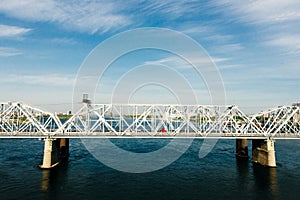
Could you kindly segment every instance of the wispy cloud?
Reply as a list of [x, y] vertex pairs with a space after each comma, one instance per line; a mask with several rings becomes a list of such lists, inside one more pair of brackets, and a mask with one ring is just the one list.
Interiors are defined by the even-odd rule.
[[[273, 23], [291, 21], [300, 19], [300, 4], [298, 0], [287, 0], [283, 1], [277, 0], [276, 1], [272, 0], [254, 1], [225, 0], [218, 0], [213, 3], [217, 5], [224, 8], [222, 10], [226, 12], [236, 16], [238, 20], [257, 24], [258, 23]], [[227, 11], [230, 10], [230, 12]]]
[[[144, 64], [149, 65], [163, 65], [178, 69], [189, 69], [194, 68], [194, 66], [178, 57], [174, 56], [170, 56], [172, 57], [167, 57], [162, 59], [150, 61], [145, 62]], [[202, 58], [198, 57], [193, 59], [193, 60], [195, 63], [196, 64], [204, 65], [209, 64], [211, 64], [211, 62], [218, 63], [226, 62], [231, 60], [231, 58], [221, 57], [217, 57], [208, 59], [207, 57]]]
[[223, 44], [212, 46], [210, 49], [211, 52], [219, 54], [224, 54], [233, 52], [241, 50], [244, 48], [242, 44], [238, 43], [234, 43], [230, 44]]
[[243, 41], [238, 40], [234, 34], [226, 32], [219, 24], [219, 26], [215, 24], [208, 25], [204, 25], [192, 23], [187, 24], [189, 25], [184, 25], [178, 28], [184, 33], [190, 35], [194, 38], [198, 39], [199, 44], [201, 45], [213, 55], [216, 54], [222, 54], [226, 53], [240, 50], [244, 48], [243, 44], [241, 42]]
[[193, 36], [191, 37], [203, 36], [200, 38], [202, 38], [207, 41], [215, 43], [224, 43], [233, 42], [235, 39], [234, 35], [228, 34], [229, 33], [224, 33], [223, 34], [224, 30], [220, 30], [216, 25], [209, 24], [211, 25], [202, 25], [198, 23], [192, 22], [194, 23], [189, 23], [182, 25], [178, 27], [179, 30], [184, 33]]
[[24, 28], [15, 26], [3, 25], [5, 24], [0, 24], [0, 37], [19, 37], [29, 32], [30, 31], [32, 30], [28, 28]]
[[223, 57], [215, 57], [211, 59], [216, 63], [219, 63], [228, 61], [233, 60], [231, 58]]
[[194, 35], [192, 34], [206, 33], [212, 30], [211, 29], [211, 28], [207, 26], [196, 26], [193, 24], [194, 25], [190, 25], [190, 27], [181, 27], [180, 29], [183, 33], [187, 34], [191, 34]]
[[170, 20], [182, 17], [187, 18], [193, 18], [193, 14], [199, 15], [202, 11], [205, 12], [207, 7], [204, 3], [197, 0], [183, 0], [179, 1], [169, 0], [162, 1], [158, 0], [149, 1], [145, 0], [138, 1], [134, 0], [127, 0], [125, 6], [124, 1], [118, 0], [112, 1], [108, 0], [94, 1], [73, 0], [69, 1], [49, 0], [25, 0], [21, 1], [17, 0], [2, 0], [0, 3], [0, 13], [4, 13], [5, 15], [23, 20], [38, 22], [49, 22], [61, 25], [67, 29], [76, 31], [87, 32], [91, 34], [97, 33], [101, 33], [126, 27], [130, 25], [135, 26], [138, 24], [143, 24], [151, 18], [156, 18], [157, 17]]
[[54, 38], [53, 37], [52, 42], [62, 44], [76, 44], [77, 43], [76, 40], [72, 39], [73, 38], [69, 38], [63, 37], [65, 38]]
[[197, 0], [179, 0], [181, 1], [167, 0], [162, 1], [160, 0], [155, 0], [151, 1], [143, 1], [143, 6], [142, 10], [148, 14], [159, 13], [167, 15], [172, 18], [176, 18], [189, 14], [196, 12], [198, 12], [203, 9], [204, 10], [205, 8], [203, 3]]
[[61, 24], [64, 27], [68, 29], [91, 33], [92, 34], [98, 32], [105, 32], [112, 29], [126, 26], [131, 22], [128, 16], [116, 13], [119, 9], [117, 5], [108, 1], [85, 1], [75, 0], [71, 2], [67, 1], [47, 0], [42, 1], [38, 0], [27, 0], [23, 1], [15, 0], [2, 0], [0, 3], [0, 12], [4, 13], [9, 16], [23, 20], [27, 20], [37, 22], [53, 22]]
[[14, 48], [8, 47], [1, 47], [0, 45], [0, 57], [7, 57], [19, 55], [24, 54], [19, 50]]
[[237, 64], [219, 64], [218, 67], [218, 69], [222, 70], [226, 70], [231, 69], [229, 70], [235, 69], [233, 70], [237, 69], [240, 69], [244, 67], [243, 65]]
[[279, 47], [271, 50], [283, 51], [291, 53], [299, 53], [300, 40], [299, 37], [300, 25], [299, 27], [300, 17], [300, 2], [297, 0], [289, 0], [279, 1], [270, 0], [254, 1], [246, 0], [248, 1], [230, 0], [219, 0], [217, 1], [213, 1], [213, 4], [218, 5], [219, 9], [227, 19], [227, 21], [229, 16], [231, 21], [235, 21], [248, 27], [254, 28], [256, 36], [255, 38], [256, 42], [266, 45], [274, 47]]
[[74, 82], [75, 78], [74, 76], [57, 74], [50, 74], [30, 75], [21, 75], [12, 74], [1, 77], [0, 82], [2, 83], [6, 83], [15, 84], [13, 83], [20, 84], [37, 85], [48, 86], [72, 86]]
[[283, 51], [287, 54], [300, 54], [300, 34], [282, 34], [284, 35], [279, 35], [273, 36], [273, 38], [264, 43], [271, 46], [280, 47], [282, 51]]
[[225, 34], [214, 33], [206, 37], [205, 38], [205, 39], [211, 41], [226, 42], [232, 41], [234, 40], [234, 36], [233, 35]]

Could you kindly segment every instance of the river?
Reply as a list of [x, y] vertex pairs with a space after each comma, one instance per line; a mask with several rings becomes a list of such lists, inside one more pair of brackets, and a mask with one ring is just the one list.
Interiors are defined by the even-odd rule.
[[[194, 140], [188, 151], [176, 161], [167, 167], [160, 170], [148, 173], [134, 174], [117, 171], [106, 166], [94, 158], [86, 149], [80, 139], [70, 139], [70, 154], [69, 161], [52, 170], [42, 170], [37, 167], [42, 162], [43, 141], [35, 139], [0, 139], [0, 200], [13, 199], [119, 199], [220, 199], [300, 199], [300, 140], [276, 140], [275, 146], [276, 150], [277, 168], [267, 168], [247, 162], [237, 162], [235, 156], [235, 140], [219, 140], [215, 147], [205, 158], [199, 159], [198, 152], [203, 140]], [[152, 146], [147, 150], [152, 151], [153, 143], [160, 147], [166, 144], [166, 139], [114, 139], [119, 146], [123, 145], [134, 151], [138, 152], [140, 148], [147, 149], [148, 140], [152, 140]], [[251, 157], [251, 146], [249, 152]]]

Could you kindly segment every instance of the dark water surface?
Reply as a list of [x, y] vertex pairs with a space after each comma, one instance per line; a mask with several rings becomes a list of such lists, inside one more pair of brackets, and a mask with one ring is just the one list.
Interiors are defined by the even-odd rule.
[[[104, 199], [300, 199], [300, 140], [277, 140], [275, 144], [278, 168], [267, 168], [255, 165], [250, 162], [238, 163], [235, 157], [235, 140], [219, 140], [210, 154], [202, 159], [198, 159], [198, 152], [203, 140], [195, 140], [187, 152], [179, 159], [168, 167], [154, 172], [142, 174], [132, 174], [116, 171], [98, 162], [85, 148], [80, 139], [70, 139], [70, 157], [68, 162], [53, 170], [40, 170], [37, 166], [42, 162], [43, 142], [36, 139], [0, 139], [0, 199]], [[151, 139], [151, 144], [148, 148], [149, 139], [141, 139], [136, 141], [128, 139], [117, 140], [118, 146], [126, 146], [130, 149], [139, 152], [139, 148], [154, 150], [168, 143], [165, 139]]]

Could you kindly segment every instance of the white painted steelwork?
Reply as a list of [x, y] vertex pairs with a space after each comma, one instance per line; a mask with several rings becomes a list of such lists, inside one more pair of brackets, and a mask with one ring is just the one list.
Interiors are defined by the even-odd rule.
[[98, 104], [84, 103], [80, 110], [63, 123], [55, 113], [51, 113], [19, 103], [9, 103], [0, 103], [0, 137], [47, 137], [58, 138], [89, 137], [128, 138], [172, 138], [176, 137], [215, 138], [265, 138], [288, 139], [300, 139], [300, 127], [299, 118], [300, 108], [298, 104], [274, 108], [252, 115], [245, 115], [236, 105], [226, 106], [196, 105], [171, 105], [129, 104], [125, 105], [119, 104]]
[[62, 127], [62, 123], [56, 115], [52, 113], [43, 111], [41, 109], [35, 108], [25, 104], [12, 102], [0, 102], [0, 137], [47, 137], [51, 135], [55, 134], [59, 127]]

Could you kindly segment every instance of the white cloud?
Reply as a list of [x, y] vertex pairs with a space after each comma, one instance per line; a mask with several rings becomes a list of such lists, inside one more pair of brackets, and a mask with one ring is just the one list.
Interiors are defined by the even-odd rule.
[[27, 20], [37, 22], [53, 22], [61, 24], [64, 27], [71, 30], [86, 32], [93, 34], [97, 32], [105, 32], [112, 29], [126, 26], [130, 23], [130, 19], [126, 16], [121, 14], [117, 14], [118, 8], [113, 2], [99, 1], [87, 1], [73, 0], [72, 2], [68, 1], [48, 0], [26, 0], [22, 1], [16, 0], [2, 0], [0, 3], [0, 12], [4, 13], [9, 16], [23, 20]]
[[[143, 64], [152, 65], [164, 65], [172, 68], [181, 69], [189, 69], [193, 68], [193, 66], [182, 59], [178, 57], [174, 56], [171, 56], [169, 57], [157, 60], [151, 61], [147, 61]], [[198, 58], [199, 62], [201, 61]]]
[[167, 0], [163, 1], [159, 0], [147, 1], [148, 0], [141, 1], [129, 0], [125, 2], [120, 0], [113, 1], [107, 0], [102, 0], [98, 1], [92, 0], [87, 1], [77, 0], [64, 1], [56, 0], [21, 0], [0, 0], [0, 13], [4, 13], [7, 16], [29, 21], [38, 22], [51, 22], [59, 24], [68, 29], [77, 31], [86, 32], [93, 34], [98, 32], [102, 33], [110, 30], [119, 29], [131, 25], [141, 24], [149, 19], [151, 15], [159, 16], [160, 18], [175, 19], [181, 17], [185, 17], [189, 16], [193, 19], [193, 14], [198, 14], [202, 11], [206, 11], [205, 4], [196, 0], [180, 0], [182, 1]]
[[[184, 60], [180, 58], [175, 56], [170, 56], [172, 57], [167, 57], [162, 59], [151, 61], [147, 61], [143, 64], [148, 65], [163, 65], [178, 69], [191, 69], [195, 67]], [[208, 57], [200, 58], [202, 57], [197, 57], [193, 59], [193, 61], [195, 64], [204, 65], [210, 65], [212, 61], [215, 63], [220, 63], [228, 61], [232, 60], [230, 59], [232, 58], [220, 57], [211, 58], [213, 57], [207, 58]]]
[[265, 42], [265, 44], [272, 46], [278, 47], [283, 51], [288, 54], [299, 54], [300, 52], [300, 34], [282, 34], [284, 35], [279, 35], [273, 36], [273, 38]]
[[18, 37], [23, 35], [29, 32], [30, 30], [31, 32], [31, 29], [14, 26], [11, 26], [0, 24], [0, 37]]
[[53, 37], [52, 42], [60, 44], [76, 44], [77, 43], [75, 39], [69, 38], [63, 37], [65, 38], [54, 38]]
[[14, 48], [6, 47], [0, 47], [0, 57], [7, 57], [19, 55], [24, 54], [19, 50]]
[[261, 43], [274, 46], [272, 47], [281, 47], [288, 48], [292, 47], [294, 52], [296, 46], [298, 46], [298, 42], [299, 40], [297, 35], [300, 31], [299, 27], [300, 19], [300, 0], [249, 0], [245, 1], [233, 0], [220, 0], [212, 2], [218, 6], [220, 11], [227, 17], [224, 19], [230, 19], [231, 21], [235, 21], [243, 23], [247, 25], [251, 25], [251, 29], [255, 28], [255, 40], [261, 40]]
[[231, 60], [231, 58], [221, 57], [215, 57], [211, 59], [216, 63], [219, 63], [229, 61]]
[[30, 75], [21, 75], [11, 74], [3, 77], [1, 77], [0, 82], [3, 83], [7, 83], [14, 84], [12, 83], [21, 84], [35, 85], [50, 86], [72, 86], [76, 77], [68, 75], [52, 74]]
[[300, 20], [300, 4], [298, 0], [257, 0], [253, 1], [247, 0], [249, 1], [231, 0], [217, 0], [219, 1], [214, 1], [214, 3], [226, 9], [222, 10], [230, 14], [237, 15], [238, 19], [246, 22], [257, 23], [273, 23], [290, 21], [295, 20]]
[[149, 1], [145, 0], [147, 1], [143, 1], [144, 5], [145, 6], [141, 9], [145, 12], [149, 14], [157, 13], [158, 12], [163, 14], [167, 14], [168, 16], [172, 18], [176, 18], [189, 14], [193, 12], [199, 12], [202, 8], [204, 9], [203, 3], [198, 1], [199, 0], [182, 0], [178, 1], [170, 0], [163, 0], [165, 1], [157, 0]]
[[205, 33], [209, 32], [211, 28], [210, 28], [207, 26], [196, 26], [193, 24], [194, 25], [190, 27], [186, 27], [182, 28], [182, 30], [181, 31], [186, 34], [194, 34]]
[[232, 41], [234, 40], [234, 36], [233, 35], [225, 34], [212, 33], [212, 34], [204, 38], [207, 39], [205, 40], [220, 42], [227, 42]]
[[214, 54], [218, 53], [216, 54], [223, 54], [230, 53], [241, 50], [244, 48], [242, 44], [238, 43], [233, 43], [231, 44], [222, 44], [213, 46], [210, 48], [210, 52], [214, 53]]
[[243, 65], [237, 64], [227, 64], [223, 65], [225, 64], [220, 64], [219, 66], [218, 64], [218, 69], [222, 70], [226, 70], [231, 69], [229, 70], [235, 69], [233, 70], [237, 69], [240, 69], [244, 67]]

